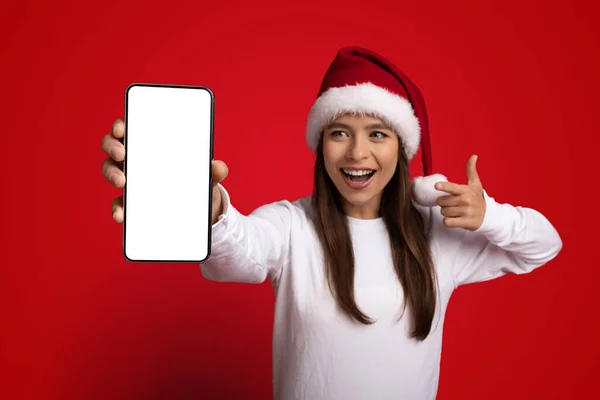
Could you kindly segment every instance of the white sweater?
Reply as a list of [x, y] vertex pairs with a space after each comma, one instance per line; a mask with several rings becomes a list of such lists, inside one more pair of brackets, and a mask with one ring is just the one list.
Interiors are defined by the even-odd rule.
[[377, 320], [375, 324], [367, 326], [351, 321], [339, 311], [326, 283], [320, 245], [307, 214], [310, 198], [306, 197], [295, 201], [280, 201], [260, 207], [246, 217], [231, 204], [227, 191], [221, 186], [225, 208], [220, 220], [213, 227], [212, 257], [200, 266], [204, 277], [217, 282], [263, 283], [268, 278], [274, 287], [276, 298], [273, 340], [273, 391], [275, 400], [340, 400], [435, 399], [437, 392], [444, 316], [451, 293], [460, 285], [494, 279], [509, 273], [522, 274], [529, 272], [553, 259], [562, 248], [562, 242], [557, 232], [547, 219], [535, 210], [498, 203], [485, 193], [487, 209], [483, 225], [476, 231], [445, 228], [439, 208], [418, 207], [426, 222], [439, 282], [439, 295], [437, 311], [430, 334], [424, 342], [408, 338], [409, 309], [398, 322], [402, 306], [402, 289], [395, 276], [387, 233], [382, 219], [364, 220], [349, 218], [356, 260], [355, 293], [357, 304], [367, 315]]

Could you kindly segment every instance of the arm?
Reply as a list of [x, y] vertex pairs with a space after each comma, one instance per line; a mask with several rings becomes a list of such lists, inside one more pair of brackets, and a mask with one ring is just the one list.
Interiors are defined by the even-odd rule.
[[[477, 230], [472, 231], [465, 229], [452, 230], [455, 235], [456, 252], [452, 264], [456, 287], [466, 284], [494, 279], [510, 273], [517, 274], [528, 273], [554, 259], [562, 248], [562, 241], [557, 231], [544, 215], [533, 209], [498, 203], [484, 191], [486, 210], [483, 223]], [[444, 227], [442, 222], [442, 229], [450, 229]]]
[[206, 279], [219, 282], [262, 283], [268, 278], [272, 281], [276, 281], [288, 256], [292, 208], [291, 204], [286, 201], [277, 202], [260, 207], [247, 216], [243, 215], [231, 204], [229, 194], [220, 184], [223, 209], [222, 214], [212, 228], [212, 245], [210, 258], [205, 262], [201, 264], [201, 272]]

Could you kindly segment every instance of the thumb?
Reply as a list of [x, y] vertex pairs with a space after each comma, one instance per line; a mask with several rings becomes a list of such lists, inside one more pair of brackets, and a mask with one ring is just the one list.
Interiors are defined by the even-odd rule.
[[212, 182], [213, 188], [215, 187], [227, 177], [228, 173], [228, 168], [226, 164], [222, 161], [218, 160], [213, 160], [211, 163]]
[[471, 185], [478, 185], [481, 183], [477, 170], [476, 165], [478, 157], [477, 155], [472, 155], [468, 161], [467, 166], [467, 172], [468, 184]]

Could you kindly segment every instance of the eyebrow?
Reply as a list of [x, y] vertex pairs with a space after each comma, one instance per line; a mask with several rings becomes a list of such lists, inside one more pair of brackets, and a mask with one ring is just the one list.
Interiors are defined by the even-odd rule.
[[365, 128], [370, 129], [380, 129], [391, 130], [388, 126], [382, 123], [376, 123], [369, 125]]
[[337, 122], [333, 122], [326, 127], [326, 129], [330, 129], [337, 128], [351, 130], [351, 128], [349, 125]]
[[[346, 124], [338, 122], [333, 122], [327, 126], [327, 129], [339, 128], [340, 129], [352, 130], [352, 127]], [[391, 130], [388, 126], [382, 123], [375, 123], [367, 126], [366, 125], [366, 129], [380, 129]]]

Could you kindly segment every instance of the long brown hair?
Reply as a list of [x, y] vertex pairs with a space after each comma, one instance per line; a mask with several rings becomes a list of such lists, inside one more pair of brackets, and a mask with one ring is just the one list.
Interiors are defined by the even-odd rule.
[[[413, 314], [411, 337], [423, 340], [429, 335], [436, 306], [436, 281], [433, 263], [422, 217], [412, 203], [408, 162], [402, 146], [399, 146], [398, 164], [395, 173], [383, 191], [380, 212], [389, 234], [396, 275], [404, 291], [403, 313], [408, 305]], [[372, 324], [372, 320], [360, 310], [356, 303], [354, 295], [354, 256], [348, 222], [342, 209], [341, 196], [325, 169], [322, 145], [321, 141], [316, 152], [316, 158], [314, 170], [314, 193], [312, 199], [312, 218], [324, 252], [326, 271], [329, 286], [339, 306], [347, 315], [363, 324]]]

